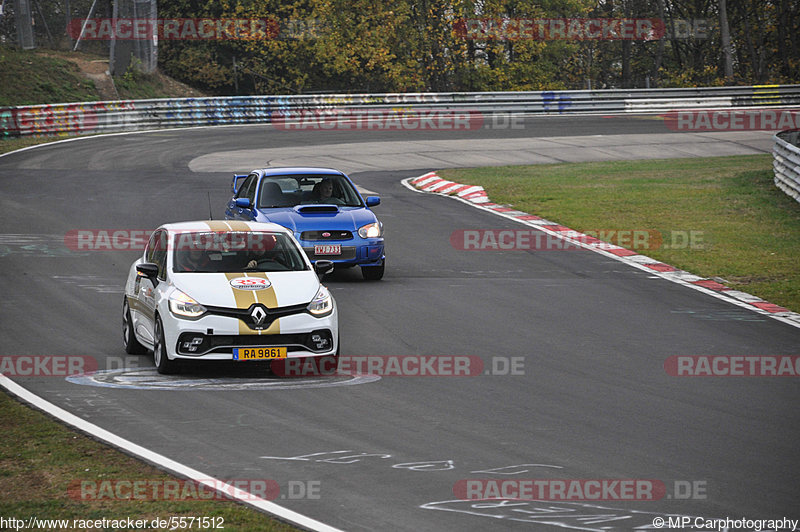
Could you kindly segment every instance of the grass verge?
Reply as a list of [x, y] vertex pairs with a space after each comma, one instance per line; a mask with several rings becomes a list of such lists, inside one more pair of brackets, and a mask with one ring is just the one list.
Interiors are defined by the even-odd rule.
[[91, 53], [46, 49], [24, 51], [5, 45], [0, 45], [0, 106], [13, 106], [128, 99], [203, 97], [203, 93], [168, 77], [157, 71], [151, 74], [144, 74], [132, 68], [111, 80], [105, 73], [108, 69], [108, 56]]
[[78, 102], [99, 100], [99, 94], [93, 82], [82, 74], [77, 65], [62, 58], [49, 56], [33, 51], [24, 51], [5, 46], [0, 46], [0, 106], [30, 105], [44, 103]]
[[660, 238], [650, 238], [647, 248], [630, 246], [631, 242], [611, 242], [704, 277], [722, 277], [729, 287], [750, 293], [800, 313], [800, 205], [773, 185], [772, 155], [756, 155], [686, 159], [583, 163], [444, 170], [438, 174], [445, 179], [484, 187], [491, 200], [559, 223], [581, 232], [646, 231]]
[[[154, 518], [167, 519], [174, 517], [214, 517], [216, 524], [223, 523], [225, 530], [284, 532], [296, 529], [233, 501], [179, 500], [140, 500], [104, 498], [97, 500], [81, 500], [79, 492], [70, 494], [69, 488], [82, 480], [91, 481], [92, 490], [99, 486], [97, 493], [104, 493], [102, 480], [166, 482], [175, 479], [158, 469], [93, 440], [53, 420], [45, 414], [21, 404], [0, 390], [0, 424], [4, 428], [0, 442], [0, 517], [26, 520], [32, 517], [43, 519], [93, 520], [142, 519], [151, 522]], [[82, 527], [50, 527], [54, 530], [78, 530]], [[127, 492], [120, 489], [121, 497], [130, 497]], [[105, 530], [129, 529], [106, 527]]]

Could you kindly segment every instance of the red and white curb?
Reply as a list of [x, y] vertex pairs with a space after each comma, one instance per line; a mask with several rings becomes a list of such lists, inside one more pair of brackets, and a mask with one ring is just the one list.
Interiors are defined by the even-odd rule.
[[479, 186], [466, 185], [442, 179], [434, 171], [420, 176], [403, 180], [402, 184], [411, 190], [419, 192], [436, 194], [454, 198], [478, 208], [535, 228], [547, 234], [563, 240], [572, 245], [584, 248], [625, 263], [654, 275], [700, 291], [731, 303], [800, 328], [800, 314], [764, 300], [756, 296], [732, 289], [712, 279], [703, 278], [628, 249], [606, 242], [537, 216], [517, 210], [511, 207], [491, 202], [485, 190]]

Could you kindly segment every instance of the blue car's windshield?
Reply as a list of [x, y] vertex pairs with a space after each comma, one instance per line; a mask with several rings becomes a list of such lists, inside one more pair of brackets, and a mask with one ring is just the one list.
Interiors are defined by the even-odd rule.
[[362, 200], [352, 185], [345, 177], [338, 175], [282, 175], [280, 176], [265, 176], [261, 181], [258, 196], [257, 207], [262, 208], [289, 207], [308, 204], [329, 204], [352, 207], [364, 207]]

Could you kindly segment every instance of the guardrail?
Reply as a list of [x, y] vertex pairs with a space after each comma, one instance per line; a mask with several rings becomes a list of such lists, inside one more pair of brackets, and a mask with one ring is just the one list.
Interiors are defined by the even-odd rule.
[[7, 107], [0, 107], [0, 136], [51, 135], [80, 134], [210, 125], [269, 123], [278, 120], [287, 121], [308, 110], [336, 113], [337, 117], [350, 116], [369, 117], [369, 113], [405, 111], [462, 111], [491, 114], [497, 113], [552, 114], [586, 113], [653, 112], [686, 109], [708, 109], [792, 106], [800, 105], [800, 85], [661, 89], [456, 93], [411, 93], [300, 95], [163, 99], [93, 102]]
[[800, 202], [800, 129], [795, 129], [778, 132], [774, 137], [775, 143], [773, 149], [773, 165], [775, 178], [774, 179], [775, 185], [797, 201]]

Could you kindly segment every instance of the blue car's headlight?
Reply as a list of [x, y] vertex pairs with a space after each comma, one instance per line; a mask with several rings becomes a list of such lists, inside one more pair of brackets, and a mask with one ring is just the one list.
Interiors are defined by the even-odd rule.
[[377, 222], [369, 224], [363, 226], [358, 229], [358, 233], [361, 238], [377, 238], [383, 236], [383, 227], [381, 222]]
[[206, 312], [206, 308], [204, 307], [182, 291], [175, 289], [169, 298], [169, 307], [171, 312], [176, 315], [189, 318], [197, 318], [201, 316]]
[[307, 307], [308, 311], [313, 315], [317, 317], [323, 317], [332, 313], [333, 309], [333, 300], [327, 288], [323, 286], [320, 286], [319, 290]]

